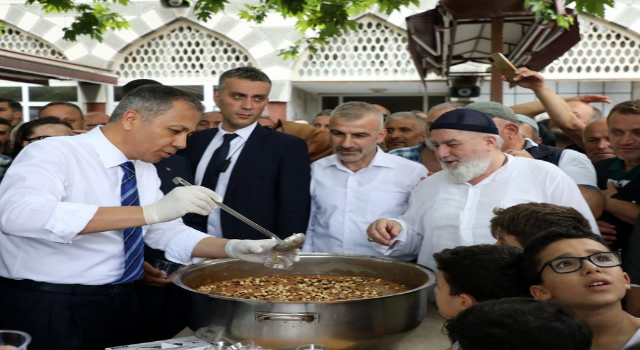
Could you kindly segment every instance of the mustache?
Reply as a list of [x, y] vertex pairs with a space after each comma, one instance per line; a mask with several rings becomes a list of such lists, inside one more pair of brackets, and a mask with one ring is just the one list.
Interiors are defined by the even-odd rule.
[[337, 152], [345, 151], [348, 152], [361, 152], [362, 150], [362, 148], [358, 148], [354, 147], [347, 148], [338, 146], [336, 149]]

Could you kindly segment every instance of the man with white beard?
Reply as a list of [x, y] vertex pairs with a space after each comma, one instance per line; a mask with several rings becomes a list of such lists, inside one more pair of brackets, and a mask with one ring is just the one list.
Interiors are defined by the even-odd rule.
[[574, 181], [552, 164], [525, 158], [518, 158], [505, 154], [501, 150], [502, 141], [498, 134], [498, 129], [490, 117], [481, 112], [468, 109], [457, 109], [444, 114], [431, 125], [430, 143], [444, 169], [422, 181], [412, 192], [408, 208], [405, 214], [396, 219], [384, 218], [375, 221], [367, 228], [367, 234], [377, 250], [389, 256], [418, 254], [418, 263], [436, 270], [433, 254], [447, 248], [480, 244], [493, 244], [495, 240], [489, 229], [494, 207], [506, 208], [520, 203], [539, 202], [573, 207], [587, 218], [593, 231], [597, 233], [598, 227], [592, 214]]

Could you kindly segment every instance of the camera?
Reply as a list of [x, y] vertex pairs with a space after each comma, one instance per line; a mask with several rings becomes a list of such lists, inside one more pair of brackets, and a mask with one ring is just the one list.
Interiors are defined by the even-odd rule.
[[479, 76], [468, 76], [456, 76], [450, 78], [450, 84], [449, 93], [450, 97], [457, 97], [464, 98], [479, 97], [481, 90], [478, 84]]

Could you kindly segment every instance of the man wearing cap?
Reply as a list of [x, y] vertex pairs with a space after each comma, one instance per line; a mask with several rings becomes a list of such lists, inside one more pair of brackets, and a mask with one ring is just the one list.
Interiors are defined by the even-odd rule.
[[[503, 140], [502, 151], [517, 157], [527, 157], [548, 162], [557, 166], [575, 181], [596, 218], [601, 215], [604, 207], [604, 198], [597, 187], [596, 172], [590, 160], [583, 154], [573, 150], [538, 144], [522, 136], [520, 129], [520, 121], [512, 109], [497, 102], [475, 102], [464, 107], [479, 111], [491, 117], [496, 125]], [[546, 105], [555, 104], [553, 105], [567, 104], [555, 94], [555, 99], [546, 100], [542, 103]]]
[[530, 139], [538, 144], [542, 144], [542, 138], [540, 135], [539, 127], [536, 121], [528, 117], [521, 114], [515, 114], [520, 123], [519, 125], [521, 134], [526, 138]]
[[431, 125], [430, 141], [444, 170], [424, 179], [413, 192], [406, 213], [397, 219], [378, 219], [369, 226], [367, 233], [370, 240], [379, 244], [378, 249], [388, 256], [418, 254], [418, 263], [435, 270], [436, 265], [432, 255], [442, 249], [495, 242], [489, 229], [489, 223], [495, 207], [506, 208], [516, 204], [531, 202], [542, 202], [573, 207], [584, 215], [589, 221], [593, 230], [597, 233], [597, 223], [574, 182], [558, 168], [550, 164], [504, 154], [500, 147], [502, 142], [495, 124], [490, 117], [479, 111], [468, 109], [457, 109], [444, 114]]

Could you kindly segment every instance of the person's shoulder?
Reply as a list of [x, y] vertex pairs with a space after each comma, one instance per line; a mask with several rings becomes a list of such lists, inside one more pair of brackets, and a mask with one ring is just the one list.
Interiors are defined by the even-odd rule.
[[188, 141], [193, 141], [205, 139], [212, 139], [214, 135], [218, 132], [218, 128], [209, 128], [211, 129], [207, 129], [193, 132], [193, 133], [188, 136]]
[[509, 159], [509, 163], [506, 168], [513, 172], [516, 176], [521, 177], [531, 176], [536, 177], [540, 177], [545, 174], [555, 176], [558, 174], [564, 174], [564, 172], [556, 165], [549, 162], [528, 158], [522, 157], [513, 157]]
[[403, 157], [397, 154], [393, 154], [391, 151], [386, 153], [382, 153], [381, 155], [385, 161], [397, 167], [401, 167], [416, 170], [425, 170], [426, 172], [426, 167], [422, 164], [412, 160]]
[[306, 144], [305, 140], [301, 137], [281, 132], [270, 129], [268, 128], [262, 127], [256, 130], [258, 133], [263, 135], [271, 140], [276, 144], [286, 145], [295, 144]]
[[617, 162], [620, 158], [615, 157], [613, 158], [604, 159], [594, 163], [593, 164], [597, 171], [602, 170], [607, 170]]
[[388, 151], [387, 153], [390, 154], [400, 156], [404, 154], [407, 154], [415, 152], [419, 147], [419, 145], [415, 145], [417, 146], [412, 146], [394, 149]]
[[587, 156], [586, 154], [582, 153], [572, 149], [566, 149], [562, 152], [562, 156], [570, 156], [571, 158], [578, 159], [584, 161], [588, 161], [590, 164], [591, 162]]

